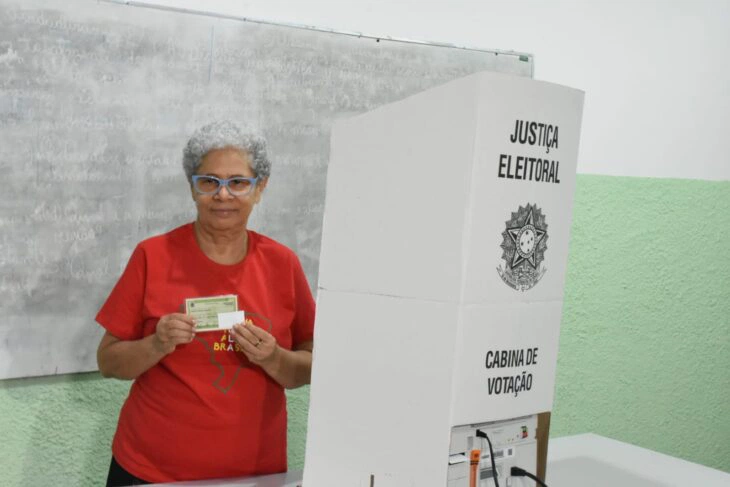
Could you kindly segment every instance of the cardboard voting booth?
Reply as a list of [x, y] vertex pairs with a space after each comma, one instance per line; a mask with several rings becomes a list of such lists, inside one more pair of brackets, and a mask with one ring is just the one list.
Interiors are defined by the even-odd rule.
[[477, 73], [336, 124], [332, 132], [320, 269], [314, 359], [303, 487], [469, 486], [466, 476], [469, 449], [483, 447], [474, 434], [475, 425], [505, 424], [509, 427], [492, 431], [501, 446], [493, 457], [510, 456], [508, 445], [534, 439], [534, 413], [550, 411], [552, 404], [583, 98], [580, 91], [548, 83], [492, 73]]

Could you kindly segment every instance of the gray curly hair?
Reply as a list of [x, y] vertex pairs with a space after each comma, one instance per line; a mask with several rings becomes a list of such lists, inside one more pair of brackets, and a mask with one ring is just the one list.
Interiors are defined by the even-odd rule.
[[229, 121], [212, 122], [200, 128], [192, 134], [183, 151], [183, 167], [188, 180], [192, 184], [192, 177], [200, 165], [204, 156], [214, 150], [226, 148], [234, 148], [248, 153], [252, 161], [252, 169], [258, 178], [266, 178], [270, 177], [271, 165], [267, 152], [267, 143], [264, 137], [256, 134], [246, 133], [237, 125]]

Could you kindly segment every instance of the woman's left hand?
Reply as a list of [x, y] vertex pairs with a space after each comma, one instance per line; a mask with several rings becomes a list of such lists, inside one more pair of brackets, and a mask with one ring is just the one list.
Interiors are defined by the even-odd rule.
[[247, 323], [233, 325], [231, 332], [234, 339], [248, 359], [255, 364], [263, 366], [275, 361], [279, 352], [279, 348], [277, 343], [275, 337], [264, 330], [254, 325]]

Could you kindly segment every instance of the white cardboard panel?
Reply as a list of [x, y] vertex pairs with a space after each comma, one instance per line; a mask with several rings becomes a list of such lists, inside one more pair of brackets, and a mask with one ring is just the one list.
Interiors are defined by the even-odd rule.
[[461, 284], [462, 240], [472, 166], [476, 116], [476, 77], [470, 76], [427, 91], [335, 125], [332, 135], [320, 268], [319, 287], [332, 290], [354, 291], [437, 300], [457, 301]]
[[[340, 123], [333, 130], [320, 274], [320, 288], [450, 301], [474, 302], [535, 301], [562, 299], [565, 266], [567, 258], [583, 93], [574, 89], [492, 73], [478, 73]], [[507, 221], [529, 202], [541, 211], [547, 223], [544, 281], [526, 292], [516, 292], [504, 283], [497, 268], [505, 266], [501, 245]], [[500, 154], [519, 156], [538, 157], [559, 162], [559, 184], [498, 178]], [[510, 143], [516, 120], [544, 122], [559, 128], [558, 147]], [[373, 174], [383, 175], [374, 183]]]
[[[454, 425], [500, 420], [552, 410], [561, 315], [562, 301], [535, 303], [513, 303], [501, 305], [474, 305], [464, 307], [460, 325], [461, 331], [457, 346], [452, 417]], [[486, 368], [487, 352], [506, 351], [523, 350], [523, 364], [515, 360], [504, 366]], [[523, 371], [531, 376], [530, 389], [517, 393], [506, 393], [504, 377], [522, 376]], [[527, 364], [527, 350], [537, 348], [537, 358], [534, 364]], [[498, 377], [503, 380], [495, 382]]]
[[[484, 74], [479, 103], [480, 114], [477, 141], [471, 211], [464, 297], [465, 303], [493, 303], [562, 300], [572, 218], [572, 206], [575, 183], [575, 173], [583, 98], [580, 91], [544, 82], [530, 81], [526, 83], [514, 78]], [[497, 269], [506, 267], [502, 246], [503, 235], [513, 215], [529, 203], [536, 206], [545, 219], [546, 226], [544, 261], [540, 262], [545, 272], [537, 284], [527, 291], [516, 291], [504, 283]], [[501, 154], [511, 155], [513, 167], [517, 155], [559, 161], [559, 183], [499, 178], [498, 173]], [[558, 147], [549, 148], [511, 142], [510, 137], [515, 132], [515, 120], [535, 121], [539, 123], [548, 123], [559, 128]]]
[[376, 474], [376, 485], [387, 485], [386, 479], [397, 485], [445, 485], [449, 432], [450, 396], [458, 315], [456, 304], [320, 290], [319, 294], [304, 479], [305, 485], [360, 486], [361, 480]]

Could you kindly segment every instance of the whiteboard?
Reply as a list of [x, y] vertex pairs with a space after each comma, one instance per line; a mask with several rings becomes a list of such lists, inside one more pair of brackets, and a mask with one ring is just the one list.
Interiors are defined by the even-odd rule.
[[[85, 0], [0, 0], [0, 172], [3, 192], [0, 207], [0, 379], [96, 370], [95, 352], [102, 331], [93, 318], [119, 276], [138, 241], [195, 219], [194, 207], [181, 166], [182, 147], [196, 127], [214, 120], [230, 119], [259, 131], [268, 138], [273, 162], [271, 179], [263, 201], [250, 220], [250, 227], [283, 243], [298, 253], [312, 288], [316, 288], [331, 124], [337, 119], [357, 114], [473, 72], [491, 70], [532, 77], [534, 59], [530, 55], [407, 42], [197, 14]], [[448, 178], [448, 160], [443, 163], [444, 178]]]

